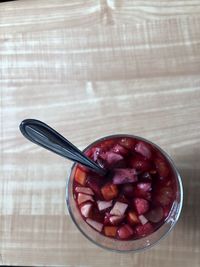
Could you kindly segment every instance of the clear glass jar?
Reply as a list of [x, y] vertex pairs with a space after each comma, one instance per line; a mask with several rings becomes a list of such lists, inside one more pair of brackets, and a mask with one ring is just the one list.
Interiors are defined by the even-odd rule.
[[168, 216], [163, 224], [156, 231], [149, 235], [145, 237], [139, 239], [133, 240], [122, 241], [115, 239], [110, 238], [103, 235], [94, 230], [91, 226], [88, 225], [82, 217], [78, 209], [75, 201], [73, 195], [73, 181], [76, 164], [73, 164], [70, 175], [67, 182], [66, 195], [66, 199], [69, 212], [70, 215], [75, 224], [84, 236], [86, 237], [95, 244], [103, 248], [119, 252], [130, 252], [143, 250], [149, 248], [157, 243], [168, 234], [172, 230], [179, 218], [181, 212], [183, 201], [183, 190], [181, 178], [171, 158], [160, 147], [153, 143], [143, 138], [137, 136], [131, 135], [114, 135], [110, 136], [107, 136], [97, 140], [84, 149], [84, 152], [94, 146], [101, 141], [110, 139], [115, 138], [123, 138], [127, 137], [134, 138], [138, 140], [146, 142], [158, 149], [161, 154], [167, 159], [175, 175], [177, 187], [176, 197]]

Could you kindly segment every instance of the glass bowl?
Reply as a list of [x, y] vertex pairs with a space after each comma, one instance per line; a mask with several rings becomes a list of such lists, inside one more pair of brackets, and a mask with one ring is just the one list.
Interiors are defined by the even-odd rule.
[[168, 161], [175, 175], [177, 186], [176, 198], [173, 204], [168, 216], [165, 221], [156, 231], [149, 235], [140, 239], [123, 241], [118, 240], [107, 237], [99, 233], [86, 223], [82, 217], [78, 209], [75, 201], [73, 195], [73, 180], [75, 168], [77, 164], [73, 164], [70, 175], [67, 182], [66, 195], [66, 199], [69, 213], [73, 221], [82, 234], [92, 242], [97, 245], [103, 248], [114, 251], [121, 252], [131, 252], [143, 250], [149, 248], [157, 243], [169, 233], [175, 225], [180, 215], [182, 207], [183, 201], [183, 190], [181, 178], [172, 160], [166, 152], [162, 150], [159, 146], [143, 138], [132, 135], [128, 135], [121, 134], [115, 135], [107, 136], [97, 140], [91, 144], [83, 150], [84, 152], [98, 143], [104, 140], [108, 140], [114, 138], [122, 138], [126, 137], [135, 138], [138, 140], [146, 142], [158, 149]]

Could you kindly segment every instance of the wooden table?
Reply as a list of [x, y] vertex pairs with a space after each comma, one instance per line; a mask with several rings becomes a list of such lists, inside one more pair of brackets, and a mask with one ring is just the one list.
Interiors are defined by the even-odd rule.
[[[0, 3], [0, 64], [1, 122], [0, 215], [0, 263], [11, 265], [81, 266], [94, 267], [101, 266], [178, 267], [200, 267], [200, 166], [199, 162], [200, 152], [200, 2], [195, 0], [175, 1], [134, 1], [130, 0], [114, 1], [77, 0], [72, 1], [56, 0], [21, 0], [14, 2]], [[157, 246], [148, 251], [140, 253], [119, 254], [106, 251], [92, 244], [81, 235], [69, 217], [65, 202], [65, 186], [71, 163], [34, 145], [23, 138], [18, 129], [18, 124], [25, 118], [36, 118], [44, 121], [51, 125], [82, 149], [95, 139], [112, 133], [128, 133], [143, 136], [162, 146], [173, 157], [183, 178], [185, 199], [183, 211], [179, 222], [171, 234]]]

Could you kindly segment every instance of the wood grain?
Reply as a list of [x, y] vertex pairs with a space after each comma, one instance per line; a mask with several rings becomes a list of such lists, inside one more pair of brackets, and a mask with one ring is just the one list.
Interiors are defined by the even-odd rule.
[[[199, 213], [200, 193], [199, 165], [200, 149], [200, 2], [195, 0], [187, 1], [134, 1], [130, 0], [118, 1], [108, 1], [21, 0], [14, 2], [0, 4], [0, 86], [1, 106], [0, 110], [1, 126], [0, 142], [1, 148], [0, 167], [0, 264], [32, 266], [79, 266], [96, 267], [103, 266], [178, 267], [200, 267], [200, 217]], [[174, 159], [183, 178], [184, 188], [184, 208], [179, 222], [170, 235], [158, 245], [148, 251], [140, 253], [118, 254], [103, 250], [93, 245], [81, 235], [69, 217], [65, 202], [65, 184], [72, 164], [35, 146], [24, 139], [19, 132], [18, 125], [25, 118], [38, 118], [50, 124], [82, 149], [95, 139], [112, 133], [128, 133], [143, 136], [155, 142], [165, 149]]]

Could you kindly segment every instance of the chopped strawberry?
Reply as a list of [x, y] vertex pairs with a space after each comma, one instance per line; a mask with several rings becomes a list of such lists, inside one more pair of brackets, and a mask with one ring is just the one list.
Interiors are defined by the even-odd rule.
[[128, 238], [132, 237], [133, 233], [134, 233], [132, 228], [127, 224], [126, 224], [122, 226], [118, 229], [117, 234], [118, 232], [118, 237], [121, 239], [130, 239]]
[[77, 193], [82, 193], [90, 195], [94, 195], [93, 191], [88, 187], [76, 187], [75, 190]]
[[145, 192], [151, 191], [152, 187], [151, 189], [151, 183], [147, 182], [143, 182], [145, 183], [142, 182], [140, 183], [139, 183], [136, 185], [137, 189], [138, 189]]
[[135, 147], [135, 151], [143, 156], [148, 159], [150, 159], [152, 154], [150, 145], [148, 145], [148, 144], [141, 141], [137, 143]]
[[109, 200], [108, 201], [113, 199], [117, 197], [118, 193], [118, 189], [116, 185], [109, 183], [107, 184], [101, 188], [101, 192], [105, 200]]
[[103, 224], [91, 219], [87, 218], [86, 221], [88, 224], [98, 231], [101, 232], [103, 227]]
[[139, 198], [143, 198], [149, 201], [152, 199], [152, 193], [150, 192], [146, 192], [137, 188], [136, 186], [134, 189], [134, 197]]
[[146, 218], [150, 221], [154, 223], [158, 223], [159, 222], [163, 219], [164, 215], [164, 212], [162, 207], [157, 207], [152, 209], [147, 213], [145, 214]]
[[121, 154], [122, 156], [126, 156], [129, 152], [126, 148], [118, 144], [117, 144], [112, 148], [113, 152], [114, 152], [118, 154]]
[[102, 159], [105, 159], [109, 166], [112, 166], [121, 160], [123, 160], [123, 156], [119, 154], [112, 152], [109, 151], [105, 153], [105, 158]]
[[74, 177], [75, 181], [84, 186], [86, 182], [86, 173], [82, 170], [79, 168], [77, 168], [75, 174], [75, 179]]
[[134, 205], [136, 210], [139, 215], [146, 213], [149, 209], [149, 205], [148, 201], [142, 198], [135, 198], [134, 201]]
[[165, 160], [160, 158], [156, 158], [155, 161], [156, 168], [158, 172], [161, 177], [165, 178], [167, 177], [169, 173], [169, 169], [168, 165]]
[[156, 193], [155, 198], [156, 202], [162, 205], [162, 206], [166, 206], [170, 204], [173, 199], [173, 192], [172, 188], [168, 187], [162, 187], [158, 189]]
[[134, 186], [131, 184], [124, 184], [122, 187], [122, 191], [125, 196], [128, 197], [133, 197], [134, 195]]
[[97, 205], [99, 210], [100, 211], [104, 210], [112, 206], [112, 200], [108, 201], [99, 201], [101, 200], [97, 201]]
[[82, 205], [80, 209], [81, 210], [81, 214], [85, 217], [89, 217], [91, 211], [92, 205], [92, 203], [86, 203]]
[[126, 216], [118, 216], [114, 215], [110, 216], [109, 214], [109, 222], [113, 225], [117, 225], [122, 222], [125, 217]]
[[94, 201], [92, 197], [92, 196], [81, 193], [78, 193], [78, 200], [77, 200], [79, 205], [83, 203], [84, 202], [88, 201], [92, 201], [93, 202]]
[[139, 215], [138, 217], [142, 225], [146, 224], [148, 221], [144, 215]]
[[101, 146], [104, 148], [108, 149], [107, 150], [111, 148], [115, 143], [115, 141], [111, 139], [109, 140], [104, 140]]
[[131, 211], [129, 212], [128, 213], [127, 218], [128, 222], [132, 225], [139, 224], [140, 222], [140, 221], [136, 213], [137, 212]]
[[128, 169], [130, 168], [123, 169], [119, 169], [119, 168], [114, 170], [113, 181], [114, 184], [118, 184], [131, 183], [135, 182], [139, 179], [137, 177], [136, 170], [134, 169]]
[[136, 234], [139, 238], [142, 237], [146, 236], [152, 233], [153, 231], [153, 227], [149, 222], [143, 225], [140, 225], [136, 226], [135, 231]]
[[128, 206], [128, 204], [120, 202], [116, 202], [111, 211], [110, 212], [111, 215], [123, 216]]
[[152, 167], [150, 162], [142, 157], [143, 156], [138, 155], [136, 156], [134, 156], [130, 161], [130, 163], [131, 167], [136, 169], [137, 170], [144, 172], [149, 171]]
[[101, 192], [101, 188], [100, 190], [101, 184], [101, 177], [95, 176], [97, 177], [93, 176], [89, 176], [87, 179], [87, 184], [93, 191], [97, 196], [101, 198], [102, 197]]
[[134, 148], [135, 142], [132, 138], [126, 137], [124, 138], [122, 138], [119, 142], [120, 145], [128, 149], [128, 150], [132, 150], [133, 152]]
[[117, 232], [117, 227], [113, 226], [105, 226], [104, 228], [104, 232], [106, 236], [113, 237], [115, 237]]

